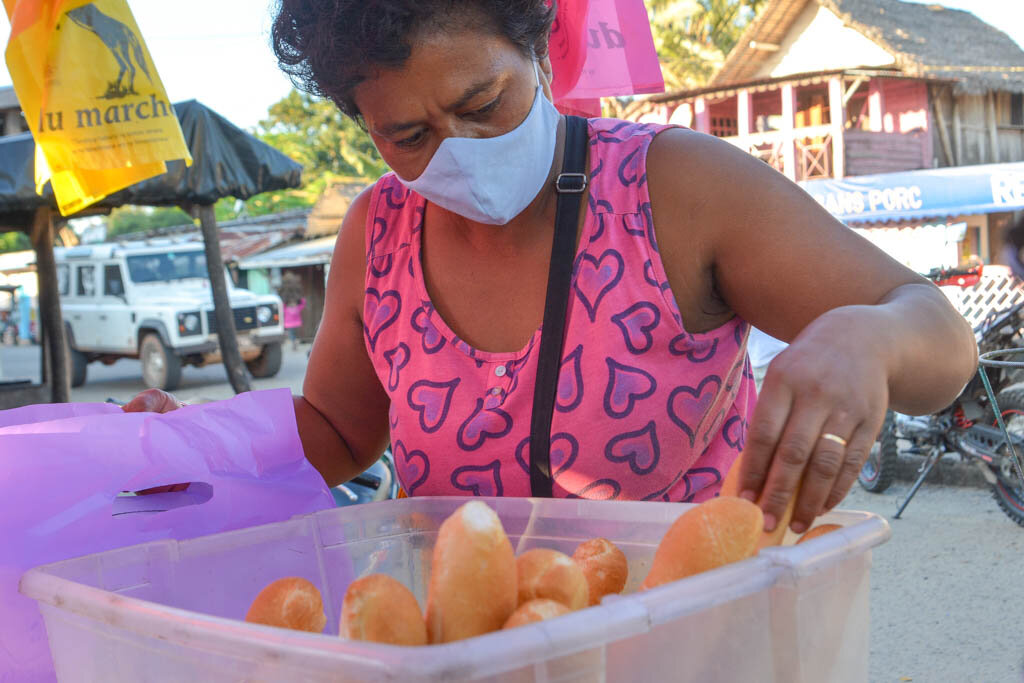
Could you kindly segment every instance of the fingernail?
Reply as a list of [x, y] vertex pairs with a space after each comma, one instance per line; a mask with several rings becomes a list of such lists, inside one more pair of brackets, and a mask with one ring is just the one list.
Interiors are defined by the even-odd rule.
[[776, 525], [776, 519], [774, 515], [770, 514], [764, 514], [764, 532], [770, 532], [774, 530]]
[[807, 525], [801, 522], [793, 522], [790, 527], [793, 532], [797, 534], [802, 534], [807, 530]]
[[755, 493], [750, 490], [743, 490], [738, 496], [751, 502], [755, 502]]

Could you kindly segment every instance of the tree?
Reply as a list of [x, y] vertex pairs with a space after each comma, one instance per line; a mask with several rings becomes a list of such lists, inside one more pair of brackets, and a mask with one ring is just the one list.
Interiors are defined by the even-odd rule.
[[646, 0], [655, 43], [668, 89], [674, 90], [704, 86], [715, 72], [720, 67], [746, 27], [767, 0]]
[[261, 121], [256, 131], [258, 137], [302, 164], [306, 173], [313, 178], [327, 174], [343, 180], [374, 180], [388, 171], [368, 134], [356, 122], [342, 114], [332, 102], [293, 89], [288, 95], [270, 107], [267, 119]]
[[253, 133], [260, 139], [303, 165], [303, 187], [261, 194], [246, 201], [242, 209], [232, 200], [223, 200], [216, 206], [218, 219], [234, 218], [240, 215], [259, 215], [312, 206], [328, 187], [335, 182], [373, 182], [388, 170], [367, 132], [355, 122], [342, 114], [332, 102], [294, 90], [269, 108], [267, 118], [261, 122]]
[[9, 232], [0, 233], [0, 253], [20, 251], [31, 249], [31, 241], [26, 233], [13, 231]]
[[143, 232], [158, 228], [188, 224], [193, 222], [189, 215], [177, 207], [142, 207], [129, 205], [113, 209], [107, 219], [107, 229], [106, 238], [110, 240], [119, 235], [138, 232]]

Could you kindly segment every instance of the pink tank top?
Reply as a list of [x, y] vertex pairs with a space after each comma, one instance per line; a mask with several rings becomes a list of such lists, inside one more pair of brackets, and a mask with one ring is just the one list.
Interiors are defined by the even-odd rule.
[[[723, 476], [742, 448], [756, 396], [745, 348], [749, 325], [738, 317], [710, 332], [692, 335], [685, 330], [660, 258], [652, 223], [645, 162], [651, 139], [666, 127], [595, 118], [589, 121], [591, 178], [589, 204], [574, 264], [565, 340], [551, 434], [551, 461], [555, 497], [699, 502], [717, 495]], [[364, 336], [369, 356], [391, 400], [389, 420], [395, 464], [403, 489], [410, 495], [530, 496], [528, 446], [540, 329], [520, 351], [495, 353], [477, 350], [456, 335], [436, 311], [428, 295], [421, 266], [421, 235], [426, 201], [389, 173], [373, 189], [367, 224], [367, 259]]]

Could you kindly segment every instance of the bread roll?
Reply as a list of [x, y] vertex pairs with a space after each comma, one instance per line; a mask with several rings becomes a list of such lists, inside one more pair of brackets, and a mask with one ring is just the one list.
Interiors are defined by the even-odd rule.
[[598, 605], [604, 595], [622, 593], [628, 578], [628, 562], [623, 552], [610, 541], [604, 538], [596, 538], [579, 545], [573, 553], [572, 558], [582, 570], [588, 585], [589, 605]]
[[804, 542], [825, 534], [842, 528], [842, 526], [837, 524], [822, 524], [811, 529], [806, 532], [796, 541], [794, 545]]
[[561, 616], [570, 613], [570, 609], [559, 601], [542, 598], [538, 598], [526, 602], [519, 606], [504, 624], [503, 629], [508, 629]]
[[517, 606], [516, 560], [510, 543], [496, 514], [484, 502], [472, 501], [463, 505], [441, 525], [433, 552], [426, 615], [428, 635], [430, 643], [446, 643], [498, 630], [503, 626]]
[[538, 598], [547, 598], [561, 603], [571, 610], [581, 609], [589, 604], [589, 590], [587, 581], [582, 569], [569, 556], [554, 550], [538, 548], [524, 553], [517, 558], [516, 565], [518, 580], [518, 602], [519, 606]]
[[340, 635], [349, 639], [410, 646], [421, 646], [427, 644], [426, 624], [416, 598], [408, 588], [390, 576], [379, 574], [373, 574], [357, 580], [350, 584], [345, 595], [342, 608]]
[[650, 588], [751, 557], [757, 550], [763, 527], [763, 517], [759, 507], [747, 500], [734, 497], [716, 497], [688, 510], [669, 528], [655, 552], [650, 571], [640, 589]]
[[298, 577], [287, 577], [273, 582], [261, 591], [254, 600], [244, 620], [249, 622], [316, 633], [322, 633], [326, 623], [321, 594], [317, 588], [308, 580]]
[[[789, 501], [781, 518], [777, 520], [775, 528], [770, 532], [765, 532], [758, 545], [758, 549], [770, 546], [776, 546], [781, 544], [792, 518], [800, 489], [799, 481], [797, 487]], [[735, 460], [727, 474], [720, 490], [720, 497], [739, 497], [740, 489], [739, 472], [742, 460], [742, 455]], [[757, 502], [760, 506], [761, 499]]]

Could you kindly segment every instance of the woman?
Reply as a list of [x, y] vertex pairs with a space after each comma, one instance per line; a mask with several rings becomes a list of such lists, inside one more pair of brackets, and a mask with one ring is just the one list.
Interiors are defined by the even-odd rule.
[[304, 297], [290, 299], [284, 305], [283, 325], [291, 341], [293, 350], [298, 350], [298, 330], [302, 325], [302, 318], [301, 314], [305, 307], [306, 301]]
[[[589, 121], [589, 184], [578, 222], [576, 256], [552, 434], [551, 465], [556, 496], [700, 501], [713, 496], [740, 449], [745, 452], [741, 491], [751, 500], [762, 491], [767, 529], [773, 528], [798, 483], [803, 482], [791, 528], [798, 533], [845, 496], [861, 468], [889, 406], [906, 413], [930, 413], [949, 402], [975, 371], [976, 353], [970, 329], [937, 289], [844, 227], [783, 176], [725, 142], [687, 130], [598, 119]], [[326, 308], [295, 412], [306, 455], [332, 486], [370, 466], [391, 439], [402, 486], [411, 494], [530, 495], [526, 448], [555, 214], [554, 180], [562, 161], [565, 121], [551, 106], [551, 66], [546, 54], [552, 11], [544, 0], [384, 0], [378, 2], [281, 0], [273, 31], [274, 48], [286, 72], [363, 124], [393, 172], [358, 197], [343, 221], [330, 270]], [[791, 344], [768, 370], [758, 410], [744, 347], [750, 323]], [[151, 393], [131, 407], [159, 409], [173, 400]]]

